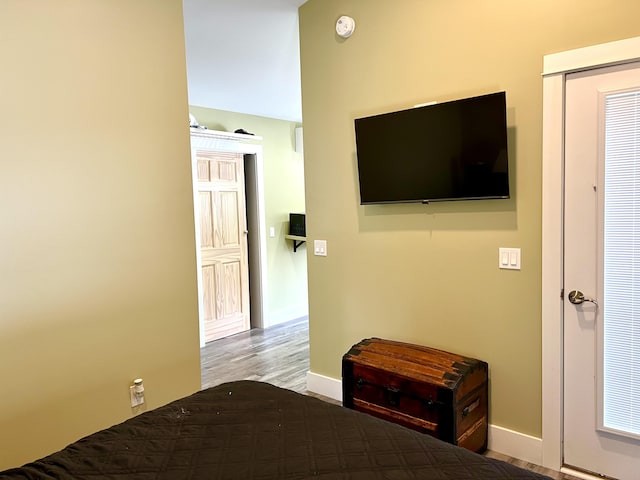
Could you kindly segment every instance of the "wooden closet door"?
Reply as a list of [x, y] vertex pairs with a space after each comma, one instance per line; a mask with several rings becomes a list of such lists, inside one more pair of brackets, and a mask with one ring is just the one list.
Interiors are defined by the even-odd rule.
[[197, 180], [200, 235], [201, 274], [202, 297], [205, 337], [206, 342], [250, 329], [248, 265], [244, 175], [244, 160], [242, 154], [230, 153], [218, 153], [199, 149], [196, 153], [197, 165]]

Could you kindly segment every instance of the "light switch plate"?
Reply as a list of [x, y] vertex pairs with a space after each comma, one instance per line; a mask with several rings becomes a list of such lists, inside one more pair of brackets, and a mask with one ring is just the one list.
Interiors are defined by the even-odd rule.
[[521, 248], [499, 248], [499, 252], [498, 265], [500, 269], [506, 269], [521, 270]]
[[327, 256], [327, 241], [325, 240], [314, 240], [314, 255], [319, 256]]

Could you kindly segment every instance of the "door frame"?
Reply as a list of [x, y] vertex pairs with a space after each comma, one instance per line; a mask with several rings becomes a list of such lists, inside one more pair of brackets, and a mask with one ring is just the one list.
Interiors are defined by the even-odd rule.
[[633, 62], [640, 60], [640, 37], [627, 39], [548, 55], [544, 56], [543, 76], [542, 215], [542, 407], [542, 466], [558, 471], [562, 470], [563, 458], [562, 444], [563, 440], [563, 302], [560, 296], [563, 279], [563, 209], [564, 177], [564, 103], [567, 74]]
[[204, 322], [201, 313], [203, 309], [201, 294], [202, 289], [200, 272], [202, 267], [200, 257], [200, 243], [199, 220], [197, 210], [198, 201], [197, 182], [197, 170], [196, 149], [205, 149], [220, 152], [240, 153], [244, 156], [245, 167], [249, 163], [251, 174], [249, 180], [245, 180], [246, 184], [245, 193], [247, 210], [251, 210], [255, 214], [247, 215], [247, 227], [249, 231], [249, 240], [253, 242], [249, 247], [249, 284], [254, 287], [250, 294], [250, 321], [251, 327], [264, 327], [264, 316], [267, 311], [267, 249], [265, 219], [263, 146], [254, 142], [262, 141], [262, 137], [257, 136], [203, 129], [190, 129], [192, 174], [197, 272], [200, 347], [205, 347], [204, 328]]

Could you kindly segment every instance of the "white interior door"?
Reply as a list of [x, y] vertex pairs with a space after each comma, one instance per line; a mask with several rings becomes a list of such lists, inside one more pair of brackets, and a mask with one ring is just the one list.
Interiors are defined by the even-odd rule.
[[566, 84], [565, 135], [564, 283], [564, 356], [563, 461], [565, 465], [599, 475], [625, 480], [640, 479], [640, 68], [637, 63], [568, 75]]

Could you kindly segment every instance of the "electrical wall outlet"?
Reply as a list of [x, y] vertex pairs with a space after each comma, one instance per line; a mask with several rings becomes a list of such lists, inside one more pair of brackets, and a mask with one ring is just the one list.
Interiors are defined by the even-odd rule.
[[138, 394], [135, 390], [135, 386], [130, 386], [130, 393], [131, 407], [136, 407], [140, 405], [144, 404], [145, 401], [144, 394]]
[[133, 381], [133, 383], [130, 387], [130, 399], [132, 408], [145, 404], [144, 387], [142, 378], [138, 378]]

